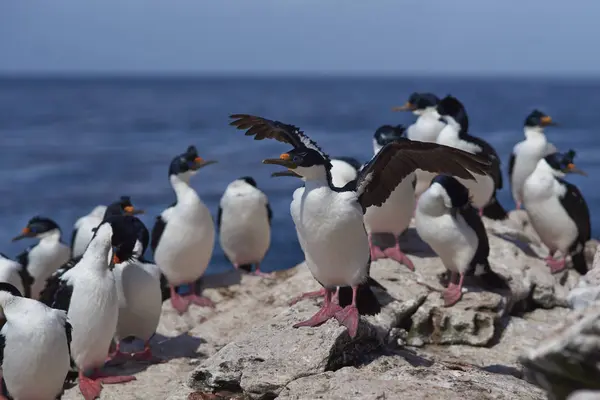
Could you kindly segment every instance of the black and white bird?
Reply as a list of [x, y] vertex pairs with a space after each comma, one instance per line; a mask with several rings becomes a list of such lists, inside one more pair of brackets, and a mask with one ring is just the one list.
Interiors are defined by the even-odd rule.
[[480, 216], [470, 202], [468, 189], [455, 178], [445, 175], [438, 175], [433, 180], [429, 189], [422, 194], [418, 201], [415, 216], [415, 225], [419, 235], [434, 251], [440, 258], [446, 268], [450, 273], [450, 280], [447, 288], [443, 295], [446, 306], [451, 306], [460, 300], [462, 296], [462, 289], [464, 276], [473, 274], [482, 278], [485, 283], [497, 288], [507, 288], [506, 283], [491, 270], [488, 259], [490, 249], [487, 234]]
[[88, 214], [78, 219], [75, 223], [73, 229], [70, 246], [71, 248], [71, 258], [78, 258], [84, 253], [85, 249], [93, 236], [93, 229], [97, 227], [101, 223], [107, 207], [103, 205], [98, 205]]
[[44, 288], [46, 281], [55, 271], [69, 260], [71, 256], [70, 247], [61, 241], [61, 231], [58, 225], [52, 220], [47, 217], [36, 216], [31, 219], [21, 233], [11, 240], [15, 241], [27, 238], [38, 238], [39, 242], [18, 255], [17, 260], [27, 271], [32, 278], [31, 285], [31, 298], [38, 299], [40, 291]]
[[10, 259], [7, 255], [0, 253], [0, 282], [8, 283], [16, 287], [17, 289], [23, 296], [28, 297], [30, 293], [32, 280], [27, 271], [23, 266], [14, 260]]
[[[409, 111], [417, 116], [417, 120], [406, 129], [406, 137], [411, 140], [426, 142], [436, 142], [438, 135], [445, 126], [443, 122], [439, 120], [440, 116], [437, 111], [437, 105], [440, 101], [438, 97], [431, 93], [421, 92], [423, 93], [414, 92], [409, 97], [408, 101], [402, 107], [394, 107], [392, 111]], [[417, 180], [415, 191], [417, 197], [427, 189], [431, 181], [435, 175], [418, 169], [415, 173]]]
[[[397, 237], [408, 228], [414, 212], [415, 204], [415, 192], [416, 178], [415, 173], [410, 173], [400, 181], [387, 200], [380, 206], [374, 206], [367, 208], [364, 217], [364, 222], [368, 235], [369, 233], [371, 261], [383, 258], [390, 258], [407, 266], [410, 270], [414, 270], [414, 265], [408, 256], [401, 251]], [[385, 145], [399, 141], [403, 141], [404, 127], [400, 125], [396, 126], [385, 125], [378, 128], [374, 134], [373, 147], [375, 156]], [[395, 245], [384, 249], [375, 244], [371, 237], [375, 234], [389, 234], [394, 237]]]
[[[190, 179], [200, 169], [217, 161], [204, 161], [198, 154], [197, 149], [193, 146], [189, 146], [186, 152], [176, 156], [172, 161], [169, 168], [169, 179], [176, 196], [176, 202], [162, 212], [156, 219], [152, 232], [151, 246], [154, 253], [154, 260], [166, 277], [170, 286], [170, 295], [171, 303], [175, 310], [182, 314], [188, 309], [190, 302], [200, 306], [215, 307], [214, 303], [209, 299], [195, 293], [196, 288], [195, 281], [203, 275], [212, 256], [215, 238], [215, 229], [213, 220], [209, 210], [200, 198], [198, 194], [190, 185]], [[178, 285], [191, 285], [192, 289], [190, 293], [184, 296], [180, 296], [175, 289]]]
[[[356, 182], [351, 182], [343, 188], [337, 188], [332, 184], [330, 159], [320, 148], [297, 127], [252, 115], [238, 114], [231, 115], [231, 125], [244, 130], [256, 140], [268, 138], [289, 144], [294, 148], [278, 158], [262, 160], [266, 164], [280, 165], [292, 170], [303, 178], [305, 185], [294, 192], [290, 210], [307, 265], [314, 277], [326, 290], [323, 306], [313, 317], [294, 326], [317, 326], [334, 317], [347, 328], [350, 336], [354, 337], [357, 332], [359, 316], [357, 302], [371, 303], [373, 310], [379, 310], [380, 306], [368, 283], [370, 262], [369, 243], [363, 220], [364, 211], [369, 207], [382, 205], [401, 180], [418, 168], [428, 171], [449, 173], [467, 179], [472, 177], [470, 170], [484, 175], [490, 163], [466, 152], [440, 145], [406, 140], [388, 144], [362, 168]], [[352, 302], [343, 309], [331, 299], [338, 286], [352, 288]]]
[[492, 164], [492, 173], [484, 176], [476, 175], [476, 181], [461, 181], [470, 191], [474, 206], [480, 210], [480, 214], [492, 219], [499, 220], [509, 217], [506, 210], [501, 206], [496, 197], [497, 190], [503, 189], [503, 182], [499, 156], [491, 145], [485, 141], [469, 134], [469, 121], [465, 108], [459, 100], [449, 95], [440, 101], [437, 107], [440, 118], [446, 125], [438, 135], [437, 143], [461, 149], [488, 159]]
[[248, 272], [252, 272], [252, 266], [255, 266], [255, 274], [260, 276], [267, 275], [260, 271], [260, 265], [270, 247], [272, 211], [266, 194], [257, 188], [256, 180], [249, 176], [245, 176], [235, 180], [229, 184], [220, 200], [217, 221], [220, 245], [228, 259], [236, 269], [240, 268]]
[[525, 139], [515, 145], [510, 157], [508, 169], [511, 192], [517, 209], [520, 209], [523, 201], [523, 186], [527, 178], [535, 169], [539, 161], [548, 155], [557, 152], [556, 147], [552, 144], [548, 142], [544, 132], [544, 127], [556, 125], [551, 117], [536, 109], [531, 112], [525, 119], [524, 128]]
[[18, 399], [57, 399], [63, 391], [63, 385], [70, 366], [71, 327], [65, 311], [53, 309], [36, 300], [23, 297], [17, 288], [9, 283], [0, 282], [0, 309], [6, 322], [0, 331], [0, 363], [2, 367], [2, 394], [5, 398]]
[[[71, 344], [71, 353], [73, 361], [79, 372], [79, 388], [85, 399], [90, 400], [99, 397], [103, 383], [111, 384], [128, 382], [136, 378], [132, 376], [121, 376], [107, 375], [99, 370], [105, 363], [111, 342], [116, 331], [119, 311], [119, 301], [113, 269], [115, 265], [131, 258], [137, 238], [132, 216], [110, 216], [99, 225], [79, 262], [63, 274], [52, 276], [41, 295], [40, 300], [50, 307], [67, 311], [68, 318], [73, 328], [73, 338]], [[93, 370], [91, 376], [84, 375], [88, 370]]]
[[[583, 171], [579, 170], [574, 163], [575, 151], [570, 150], [566, 153], [553, 153], [540, 160], [532, 174], [526, 179], [523, 188], [523, 203], [532, 225], [542, 241], [549, 249], [549, 255], [545, 259], [553, 274], [562, 271], [565, 267], [565, 256], [570, 255], [574, 269], [582, 275], [586, 273], [588, 269], [584, 254], [585, 244], [591, 237], [591, 226], [589, 209], [579, 189], [574, 185], [562, 179], [567, 174], [572, 173], [586, 175]], [[561, 254], [560, 260], [555, 259], [554, 255], [559, 250]]]
[[332, 167], [331, 172], [333, 185], [340, 188], [346, 185], [347, 183], [356, 179], [358, 175], [358, 171], [361, 169], [362, 165], [358, 160], [352, 157], [346, 156], [339, 156], [341, 157], [332, 158], [331, 161]]

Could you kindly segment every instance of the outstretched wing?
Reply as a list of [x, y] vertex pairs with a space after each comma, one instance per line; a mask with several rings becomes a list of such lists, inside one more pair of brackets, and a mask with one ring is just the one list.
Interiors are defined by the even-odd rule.
[[449, 175], [465, 179], [474, 179], [472, 172], [481, 175], [491, 174], [491, 162], [481, 157], [455, 148], [434, 143], [414, 141], [403, 139], [386, 145], [371, 159], [359, 173], [356, 185], [358, 199], [364, 210], [371, 206], [381, 206], [400, 182], [417, 169], [433, 173]]
[[316, 143], [301, 131], [298, 127], [280, 122], [256, 116], [244, 114], [234, 114], [229, 117], [235, 120], [229, 124], [241, 130], [246, 130], [245, 136], [254, 136], [254, 140], [262, 140], [267, 138], [290, 144], [295, 148], [309, 148], [318, 151], [324, 158], [329, 159], [329, 158]]

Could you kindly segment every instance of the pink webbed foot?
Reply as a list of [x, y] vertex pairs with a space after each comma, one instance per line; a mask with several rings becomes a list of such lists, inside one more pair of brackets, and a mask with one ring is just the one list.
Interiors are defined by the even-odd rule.
[[386, 258], [385, 254], [380, 247], [374, 244], [373, 243], [371, 235], [369, 238], [369, 244], [371, 259], [371, 261], [377, 261], [375, 260]]
[[545, 260], [547, 264], [547, 265], [550, 269], [552, 274], [558, 273], [564, 270], [566, 266], [566, 262], [564, 257], [561, 257], [561, 258], [557, 260], [550, 256], [547, 256]]
[[340, 306], [332, 301], [332, 292], [326, 289], [325, 290], [325, 300], [323, 305], [321, 309], [314, 315], [309, 319], [305, 321], [300, 322], [293, 325], [294, 328], [302, 327], [306, 326], [311, 327], [319, 326], [328, 320], [335, 317], [336, 313], [342, 310]]
[[384, 250], [384, 253], [387, 257], [405, 265], [407, 267], [412, 271], [416, 270], [415, 269], [413, 262], [409, 259], [407, 255], [401, 251], [398, 242], [394, 247], [390, 247]]
[[443, 296], [445, 304], [443, 304], [447, 307], [449, 307], [455, 304], [461, 299], [462, 295], [462, 291], [460, 286], [453, 283], [448, 284], [448, 288], [444, 291]]
[[321, 297], [325, 296], [326, 292], [327, 291], [323, 288], [322, 290], [304, 293], [299, 296], [298, 296], [291, 300], [288, 304], [291, 306], [302, 300], [306, 298], [310, 298]]
[[79, 389], [85, 400], [93, 400], [99, 398], [102, 390], [102, 384], [97, 380], [89, 378], [84, 376], [82, 372], [79, 372]]
[[173, 308], [181, 315], [185, 313], [188, 309], [190, 304], [190, 299], [186, 298], [183, 297], [178, 294], [174, 286], [171, 286], [170, 289], [171, 295], [170, 297]]
[[152, 354], [152, 351], [148, 343], [146, 343], [143, 351], [134, 353], [131, 356], [133, 360], [142, 362], [151, 363], [162, 363], [167, 361], [163, 359], [158, 357], [157, 357]]
[[349, 305], [335, 314], [335, 318], [339, 323], [347, 328], [350, 337], [353, 338], [356, 336], [358, 328], [359, 318], [358, 309], [353, 305]]
[[99, 370], [95, 370], [93, 374], [88, 379], [102, 383], [107, 384], [115, 384], [126, 383], [137, 379], [135, 376], [121, 375], [123, 376], [117, 375], [109, 375]]
[[206, 297], [197, 295], [198, 294], [191, 294], [185, 297], [190, 300], [193, 304], [203, 307], [207, 307], [214, 308], [216, 307], [215, 303], [210, 299]]

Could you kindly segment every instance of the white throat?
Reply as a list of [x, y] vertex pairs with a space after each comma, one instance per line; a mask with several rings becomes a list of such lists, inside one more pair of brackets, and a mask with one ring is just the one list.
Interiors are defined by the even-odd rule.
[[321, 165], [317, 165], [309, 167], [297, 167], [294, 171], [303, 176], [306, 183], [310, 183], [314, 186], [315, 185], [328, 185], [327, 172], [325, 166]]
[[172, 175], [169, 177], [171, 185], [176, 195], [178, 203], [185, 203], [191, 201], [198, 200], [199, 198], [195, 190], [190, 186], [189, 182], [192, 175], [191, 173], [183, 173], [185, 174]]
[[50, 243], [55, 242], [59, 242], [61, 237], [61, 232], [60, 230], [56, 228], [49, 231], [36, 235], [36, 237], [40, 239], [40, 242]]
[[524, 129], [524, 133], [526, 140], [546, 139], [543, 128], [539, 126], [531, 127], [533, 126], [526, 126]]
[[538, 163], [534, 172], [537, 176], [544, 175], [550, 175], [554, 177], [563, 178], [566, 174], [561, 171], [557, 170], [553, 168], [547, 163], [545, 159], [541, 159]]

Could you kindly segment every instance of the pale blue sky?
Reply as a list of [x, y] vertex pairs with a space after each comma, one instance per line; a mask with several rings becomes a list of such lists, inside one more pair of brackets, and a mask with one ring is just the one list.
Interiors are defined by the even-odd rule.
[[396, 0], [50, 0], [0, 0], [0, 72], [143, 72], [147, 73], [264, 72], [402, 73], [443, 74], [597, 74], [600, 69], [600, 55], [598, 51], [600, 0]]

